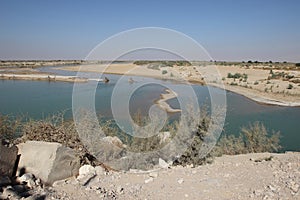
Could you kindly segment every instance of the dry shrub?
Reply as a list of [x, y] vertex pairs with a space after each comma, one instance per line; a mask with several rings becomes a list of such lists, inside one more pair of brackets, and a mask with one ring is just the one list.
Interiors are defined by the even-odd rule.
[[[51, 142], [57, 142], [76, 150], [80, 155], [82, 159], [82, 163], [88, 163], [94, 165], [102, 164], [96, 158], [103, 158], [102, 162], [113, 162], [117, 159], [121, 159], [125, 162], [119, 162], [118, 169], [128, 169], [132, 168], [149, 169], [158, 163], [158, 159], [161, 158], [167, 161], [174, 160], [173, 165], [200, 165], [212, 162], [213, 156], [219, 156], [223, 154], [233, 155], [245, 153], [272, 152], [277, 152], [280, 148], [280, 134], [276, 133], [268, 134], [267, 130], [263, 124], [258, 122], [251, 124], [247, 127], [243, 127], [239, 136], [229, 135], [223, 135], [213, 150], [205, 156], [201, 155], [209, 137], [209, 131], [214, 121], [204, 108], [201, 113], [201, 119], [197, 118], [197, 114], [190, 112], [188, 116], [183, 116], [182, 120], [166, 126], [161, 130], [157, 130], [155, 126], [146, 126], [150, 120], [144, 117], [138, 112], [134, 117], [135, 123], [145, 128], [141, 133], [141, 129], [134, 129], [136, 135], [150, 136], [145, 138], [134, 137], [124, 134], [116, 125], [114, 121], [110, 120], [99, 120], [102, 130], [106, 136], [118, 136], [127, 147], [120, 149], [113, 148], [111, 145], [100, 143], [101, 139], [100, 135], [95, 134], [97, 128], [91, 120], [89, 113], [85, 113], [86, 119], [80, 122], [85, 124], [82, 131], [83, 136], [79, 137], [75, 124], [73, 120], [65, 121], [63, 113], [57, 114], [42, 120], [31, 120], [23, 121], [19, 118], [11, 118], [7, 116], [0, 116], [0, 137], [10, 141], [14, 140], [18, 135], [22, 134], [23, 136], [15, 140], [14, 143], [24, 142], [28, 140], [33, 140]], [[168, 152], [174, 152], [171, 156], [168, 154], [164, 155], [161, 149], [171, 141], [175, 144], [169, 147]], [[161, 131], [166, 131], [170, 132], [170, 137], [164, 142], [160, 136]], [[88, 146], [93, 148], [87, 150], [86, 142], [90, 143]], [[185, 153], [178, 150], [185, 148]], [[160, 120], [158, 117], [151, 120]], [[195, 127], [192, 132], [191, 127]], [[188, 143], [190, 146], [185, 147]]]
[[209, 152], [205, 155], [202, 155], [203, 149], [205, 146], [206, 141], [205, 140], [209, 133], [209, 127], [211, 124], [212, 120], [205, 107], [205, 109], [202, 110], [201, 115], [202, 116], [199, 122], [198, 121], [197, 129], [193, 132], [191, 140], [193, 141], [189, 144], [191, 144], [181, 156], [174, 160], [173, 165], [183, 165], [181, 166], [191, 165], [195, 166], [199, 165], [203, 165], [203, 164], [212, 162], [213, 157], [212, 156]]
[[259, 122], [255, 122], [247, 127], [242, 127], [241, 132], [239, 136], [229, 135], [223, 135], [220, 139], [217, 145], [213, 151], [215, 155], [219, 156], [223, 154], [232, 155], [249, 153], [272, 152], [277, 152], [281, 149], [280, 142], [280, 133], [272, 131], [270, 135], [267, 130], [263, 124]]
[[36, 141], [55, 142], [62, 144], [73, 149], [77, 152], [81, 159], [81, 164], [87, 164], [98, 165], [100, 164], [93, 155], [91, 155], [85, 146], [82, 142], [78, 134], [73, 120], [64, 120], [64, 112], [53, 114], [53, 115], [44, 119], [39, 120], [35, 120], [31, 119], [27, 121], [22, 123], [22, 132], [21, 130], [22, 137], [16, 139], [14, 142], [16, 144], [32, 140]]
[[8, 143], [12, 143], [16, 138], [20, 136], [21, 133], [20, 132], [22, 124], [22, 117], [13, 117], [6, 115], [1, 115], [0, 113], [0, 138], [2, 142]]

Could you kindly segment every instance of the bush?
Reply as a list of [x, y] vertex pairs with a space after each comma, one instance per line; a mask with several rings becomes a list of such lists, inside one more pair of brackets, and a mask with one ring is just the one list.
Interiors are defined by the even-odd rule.
[[[189, 116], [185, 116], [181, 122], [176, 122], [163, 128], [163, 130], [170, 133], [167, 140], [163, 141], [160, 134], [156, 135], [158, 127], [148, 126], [143, 135], [149, 135], [152, 137], [141, 138], [129, 136], [123, 137], [121, 130], [115, 127], [114, 121], [99, 120], [102, 128], [106, 136], [118, 136], [126, 146], [123, 149], [116, 151], [109, 145], [98, 150], [99, 145], [95, 145], [98, 153], [104, 153], [108, 160], [114, 158], [127, 159], [122, 166], [118, 166], [122, 169], [138, 168], [149, 169], [158, 163], [158, 158], [160, 157], [165, 160], [170, 159], [162, 154], [157, 153], [171, 138], [175, 145], [175, 149], [170, 149], [176, 156], [173, 165], [200, 165], [212, 162], [214, 156], [217, 155], [227, 154], [232, 155], [244, 153], [271, 152], [277, 152], [280, 148], [279, 141], [280, 137], [279, 133], [273, 133], [269, 135], [264, 125], [258, 122], [251, 124], [247, 127], [243, 127], [239, 136], [229, 135], [224, 135], [220, 138], [218, 143], [210, 153], [204, 156], [200, 155], [203, 145], [207, 144], [206, 137], [209, 133], [210, 126], [215, 126], [214, 121], [205, 110], [202, 111], [200, 121], [196, 111], [191, 110]], [[97, 165], [102, 164], [92, 155], [100, 156], [91, 150], [86, 148], [82, 141], [83, 138], [78, 135], [75, 125], [73, 121], [65, 121], [62, 115], [56, 115], [42, 120], [29, 120], [22, 123], [4, 116], [0, 116], [0, 126], [1, 136], [8, 132], [10, 136], [15, 135], [16, 132], [21, 131], [24, 135], [15, 141], [15, 143], [24, 142], [28, 140], [35, 140], [51, 142], [58, 142], [76, 150], [81, 156], [82, 164], [89, 163], [87, 164]], [[143, 117], [139, 111], [133, 118], [136, 124], [144, 127], [148, 124], [150, 119]], [[176, 148], [183, 144], [191, 144], [181, 156], [177, 156]], [[176, 130], [181, 130], [178, 141], [174, 138]], [[83, 123], [89, 123], [87, 127], [93, 126], [88, 115], [87, 122], [83, 120]], [[150, 120], [159, 121], [159, 115]], [[138, 129], [134, 129], [134, 133], [139, 135]], [[97, 136], [91, 134], [90, 137], [95, 138], [95, 143]], [[191, 130], [190, 126], [196, 128], [196, 130]], [[132, 154], [132, 152], [140, 152], [140, 154]], [[145, 151], [148, 156], [142, 156]], [[89, 113], [83, 114], [85, 116]]]
[[300, 63], [296, 63], [295, 65], [296, 67], [300, 67]]
[[228, 73], [227, 78], [242, 79], [247, 80], [248, 79], [248, 75], [244, 73], [245, 74], [236, 73], [234, 74]]
[[260, 82], [256, 81], [255, 80], [254, 85], [258, 85], [259, 83]]
[[290, 83], [287, 88], [288, 89], [292, 89], [293, 87], [292, 83], [291, 85]]
[[21, 128], [22, 122], [22, 117], [18, 117], [16, 118], [8, 116], [5, 116], [0, 114], [0, 139], [9, 143], [12, 143], [17, 137], [21, 135], [21, 134], [22, 126]]
[[245, 148], [247, 153], [271, 152], [277, 152], [281, 147], [279, 143], [280, 143], [280, 134], [279, 132], [275, 133], [274, 130], [271, 135], [268, 134], [267, 130], [263, 124], [259, 122], [253, 122], [255, 123], [251, 124], [247, 127], [243, 127], [241, 130], [241, 134], [244, 140], [245, 144]]
[[237, 137], [233, 135], [223, 135], [220, 139], [217, 144], [213, 150], [213, 154], [216, 156], [220, 156], [224, 154], [227, 155], [235, 155], [239, 154], [246, 153], [246, 152], [242, 136], [239, 136]]
[[168, 71], [166, 70], [162, 70], [162, 73], [163, 75], [168, 73]]
[[156, 61], [150, 61], [144, 60], [140, 60], [138, 61], [134, 61], [133, 64], [138, 65], [142, 65], [153, 64], [158, 65], [162, 67], [167, 67], [165, 66], [172, 67], [175, 65], [180, 66], [191, 66], [191, 63], [188, 61], [183, 60], [171, 61], [163, 61], [165, 60], [158, 61], [160, 60]]
[[243, 127], [239, 136], [229, 135], [230, 136], [224, 135], [222, 136], [213, 151], [213, 155], [219, 156], [223, 154], [232, 155], [250, 153], [273, 152], [277, 152], [281, 149], [280, 142], [280, 133], [272, 131], [272, 134], [268, 134], [267, 130], [263, 124], [259, 122], [255, 122], [247, 127]]
[[174, 159], [173, 165], [180, 165], [184, 166], [189, 165], [197, 166], [198, 165], [202, 165], [206, 163], [210, 163], [213, 161], [213, 157], [210, 153], [203, 157], [200, 156], [202, 145], [205, 143], [204, 138], [209, 134], [208, 131], [211, 120], [212, 120], [208, 115], [206, 111], [203, 111], [203, 113], [201, 113], [202, 117], [196, 131], [194, 132], [191, 144], [185, 152], [185, 153], [175, 160]]

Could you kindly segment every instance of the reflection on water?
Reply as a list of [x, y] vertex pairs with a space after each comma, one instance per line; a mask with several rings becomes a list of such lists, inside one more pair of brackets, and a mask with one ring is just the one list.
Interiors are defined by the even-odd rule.
[[[66, 111], [66, 118], [72, 118], [72, 96], [73, 84], [60, 82], [32, 81], [25, 81], [3, 80], [0, 83], [0, 114], [27, 114], [32, 117], [37, 119], [62, 110]], [[239, 134], [240, 127], [248, 125], [251, 122], [258, 121], [262, 121], [269, 130], [281, 131], [282, 135], [282, 144], [285, 150], [300, 150], [300, 132], [299, 130], [300, 108], [273, 106], [259, 104], [242, 96], [231, 92], [227, 92], [227, 113], [224, 132], [228, 134]], [[155, 84], [151, 84], [140, 88], [134, 92], [130, 99], [129, 106], [131, 114], [139, 110], [143, 113], [146, 114], [151, 106], [164, 90], [166, 88]], [[99, 83], [96, 92], [95, 99], [97, 112], [103, 116], [109, 118], [112, 116], [111, 111], [111, 103], [110, 99], [116, 83], [120, 77], [119, 75], [106, 75], [110, 80], [109, 84]], [[192, 85], [201, 105], [209, 105], [210, 101], [209, 95], [207, 87], [198, 85]], [[178, 87], [184, 90], [184, 85], [177, 83], [155, 79], [155, 82], [166, 86], [171, 85]], [[153, 81], [154, 79], [142, 77], [133, 77], [134, 81], [141, 82]], [[172, 99], [167, 102], [174, 108], [180, 108], [177, 99]], [[123, 84], [124, 90], [133, 87], [133, 83], [127, 82]], [[63, 72], [67, 75], [75, 75], [74, 72]], [[212, 92], [218, 92], [219, 89], [213, 87]], [[172, 114], [171, 117], [175, 118], [179, 114]], [[124, 103], [120, 97], [120, 104]]]

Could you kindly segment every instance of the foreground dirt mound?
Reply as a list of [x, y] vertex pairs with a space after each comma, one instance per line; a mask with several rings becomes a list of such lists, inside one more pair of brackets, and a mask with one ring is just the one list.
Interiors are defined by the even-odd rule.
[[161, 170], [144, 173], [139, 171], [131, 170], [131, 172], [103, 172], [91, 174], [75, 179], [75, 178], [54, 184], [49, 195], [49, 200], [53, 197], [67, 199], [161, 199], [262, 199], [300, 199], [300, 153], [294, 153], [290, 152], [285, 154], [272, 154], [268, 153], [250, 154], [234, 156], [225, 156], [215, 159], [213, 164], [197, 167], [196, 168], [179, 166]]

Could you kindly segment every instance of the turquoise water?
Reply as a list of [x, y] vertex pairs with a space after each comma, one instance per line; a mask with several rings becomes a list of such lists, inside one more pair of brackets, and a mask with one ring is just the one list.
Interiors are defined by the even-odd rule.
[[[72, 118], [72, 97], [73, 83], [37, 81], [25, 81], [3, 80], [0, 83], [0, 113], [13, 115], [26, 114], [31, 117], [37, 119], [43, 118], [51, 114], [61, 111], [66, 111], [66, 118]], [[259, 121], [264, 123], [268, 130], [280, 131], [282, 134], [282, 144], [285, 150], [289, 150], [300, 151], [300, 126], [299, 122], [300, 116], [300, 107], [285, 107], [265, 105], [259, 104], [240, 95], [231, 92], [227, 92], [227, 113], [224, 132], [228, 134], [238, 134], [242, 126], [247, 126], [250, 122]], [[182, 85], [174, 82], [141, 77], [134, 77], [135, 81], [142, 82], [153, 81], [157, 83], [148, 85], [140, 88], [132, 95], [129, 106], [131, 113], [135, 113], [138, 109], [143, 113], [147, 113], [154, 101], [157, 100], [165, 88], [158, 84], [177, 86]], [[111, 80], [109, 84], [99, 83], [96, 92], [95, 99], [96, 105], [95, 105], [97, 113], [109, 118], [112, 116], [111, 111], [111, 96], [115, 85], [120, 76], [116, 75], [106, 75]], [[206, 86], [192, 85], [199, 99], [200, 104], [209, 104], [209, 94]], [[178, 102], [175, 98], [168, 102], [174, 107], [178, 107]], [[124, 89], [134, 87], [129, 82], [123, 84]], [[72, 73], [67, 72], [67, 76]], [[121, 98], [119, 103], [123, 103]], [[216, 87], [212, 90], [218, 90]], [[172, 118], [177, 115], [171, 115]]]

